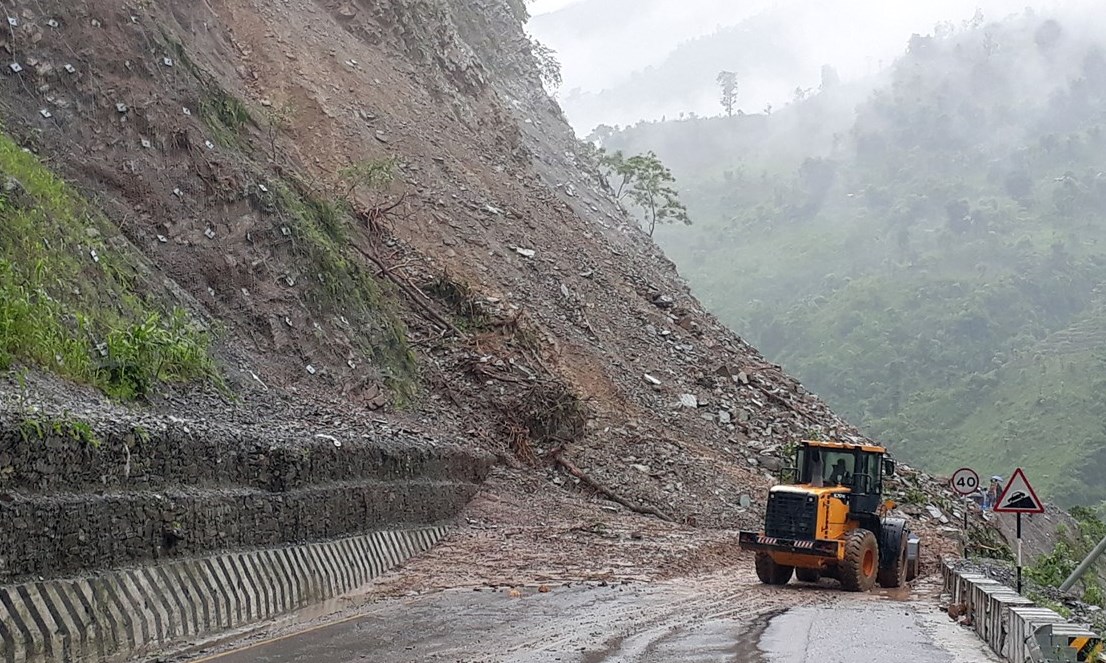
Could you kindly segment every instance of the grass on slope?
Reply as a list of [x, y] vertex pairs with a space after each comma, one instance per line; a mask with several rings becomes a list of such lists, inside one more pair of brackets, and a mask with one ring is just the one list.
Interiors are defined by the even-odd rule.
[[351, 221], [347, 207], [341, 202], [332, 202], [313, 195], [293, 181], [276, 183], [275, 189], [262, 203], [287, 227], [297, 259], [313, 271], [306, 297], [312, 309], [330, 314], [355, 331], [353, 335], [359, 351], [375, 365], [400, 405], [409, 402], [417, 393], [418, 369], [414, 352], [407, 338], [406, 329], [397, 312], [393, 293], [376, 280], [362, 258], [355, 253], [348, 233]]
[[160, 381], [177, 382], [216, 378], [216, 369], [208, 350], [209, 336], [190, 322], [182, 310], [165, 311], [136, 292], [135, 273], [124, 250], [111, 238], [118, 234], [110, 223], [30, 153], [23, 150], [7, 135], [0, 132], [0, 350], [0, 369], [22, 362], [50, 370], [78, 382], [94, 385], [115, 398], [130, 399], [146, 396]]
[[[924, 461], [931, 470], [948, 473], [961, 466], [971, 466], [982, 474], [1009, 476], [1015, 467], [1023, 467], [1042, 496], [1067, 506], [1077, 505], [1093, 508], [1106, 500], [1106, 478], [1099, 469], [1106, 458], [1106, 418], [1102, 413], [1106, 404], [1106, 381], [1103, 358], [1092, 347], [1071, 347], [1063, 352], [1056, 352], [1047, 339], [1037, 345], [1042, 350], [1010, 362], [987, 379], [971, 380], [966, 385], [916, 395], [895, 418], [872, 422], [874, 428], [915, 430], [917, 436], [892, 446], [909, 462]], [[939, 450], [931, 445], [939, 439]]]

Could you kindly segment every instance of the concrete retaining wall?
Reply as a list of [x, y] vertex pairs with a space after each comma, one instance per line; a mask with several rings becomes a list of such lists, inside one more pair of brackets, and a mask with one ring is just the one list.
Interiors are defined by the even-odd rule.
[[114, 662], [157, 651], [176, 641], [260, 622], [349, 592], [417, 553], [427, 550], [446, 534], [443, 526], [367, 534], [328, 542], [180, 560], [68, 579], [34, 582], [0, 587], [0, 663], [58, 663], [78, 661]]
[[[1050, 609], [1038, 607], [1006, 586], [982, 575], [957, 572], [948, 561], [942, 567], [946, 593], [951, 596], [951, 603], [965, 606], [974, 629], [995, 653], [1011, 663], [1071, 662], [1076, 663], [1088, 661], [1091, 653], [1097, 651], [1102, 641], [1099, 636], [1081, 627], [1069, 624], [1062, 616]], [[1106, 656], [1099, 656], [1098, 661], [1106, 663]]]

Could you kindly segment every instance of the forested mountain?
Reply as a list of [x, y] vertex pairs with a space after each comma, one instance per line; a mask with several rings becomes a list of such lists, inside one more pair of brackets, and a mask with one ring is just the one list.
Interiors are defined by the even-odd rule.
[[822, 65], [831, 65], [846, 80], [855, 80], [881, 68], [901, 52], [904, 36], [946, 19], [960, 24], [978, 14], [997, 17], [1011, 10], [1009, 0], [979, 0], [967, 5], [960, 0], [930, 0], [924, 3], [896, 3], [892, 9], [882, 0], [825, 3], [812, 0], [749, 0], [739, 3], [721, 0], [583, 0], [560, 10], [535, 16], [528, 28], [542, 42], [556, 50], [564, 68], [564, 86], [558, 98], [572, 123], [584, 133], [599, 123], [617, 124], [689, 114], [710, 115], [718, 110], [716, 75], [723, 69], [740, 74], [740, 93], [737, 106], [748, 113], [761, 112], [769, 103], [778, 108], [791, 101], [796, 89], [817, 90]]
[[671, 166], [696, 225], [659, 230], [658, 238], [699, 293], [734, 327], [905, 459], [939, 471], [968, 463], [984, 474], [1004, 474], [1023, 464], [1050, 497], [1064, 503], [1098, 503], [1106, 498], [1106, 176], [1106, 28], [1086, 17], [1047, 17], [1028, 12], [999, 22], [940, 26], [932, 35], [912, 37], [904, 54], [858, 105], [851, 89], [829, 88], [774, 114], [642, 124], [603, 137], [604, 147], [635, 152], [654, 150]]

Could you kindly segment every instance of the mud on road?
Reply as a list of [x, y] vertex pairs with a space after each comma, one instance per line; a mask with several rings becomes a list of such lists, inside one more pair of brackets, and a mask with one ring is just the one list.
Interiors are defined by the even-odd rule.
[[985, 655], [982, 643], [944, 617], [936, 605], [936, 586], [926, 581], [915, 591], [877, 592], [862, 595], [842, 593], [832, 581], [814, 585], [793, 583], [784, 587], [765, 587], [746, 569], [734, 569], [702, 576], [644, 584], [582, 584], [512, 589], [468, 588], [386, 600], [366, 607], [345, 620], [258, 641], [220, 655], [194, 659], [194, 663], [350, 663], [360, 661], [399, 663], [434, 661], [457, 663], [657, 663], [683, 660], [692, 663], [774, 663], [894, 660], [906, 650], [925, 663], [964, 663], [995, 660]]
[[[752, 663], [805, 660], [779, 647], [806, 641], [774, 633], [813, 635], [823, 620], [809, 616], [842, 611], [847, 628], [837, 628], [829, 651], [849, 651], [850, 638], [881, 621], [893, 622], [906, 632], [890, 636], [887, 660], [896, 660], [895, 642], [930, 642], [934, 639], [918, 620], [932, 612], [956, 635], [957, 628], [937, 609], [938, 578], [924, 576], [913, 590], [879, 591], [862, 595], [843, 593], [834, 581], [767, 588], [755, 578], [752, 555], [738, 550], [735, 531], [692, 528], [601, 508], [603, 504], [513, 488], [537, 479], [504, 476], [499, 471], [464, 512], [463, 521], [440, 545], [371, 583], [358, 594], [261, 631], [180, 659], [200, 663], [324, 663], [437, 661], [475, 663], [657, 663], [670, 661]], [[926, 663], [965, 662], [988, 659], [963, 655], [949, 659], [934, 655]], [[927, 536], [932, 555], [946, 544], [938, 535]], [[980, 644], [966, 632], [966, 647]]]
[[419, 596], [387, 600], [371, 606], [350, 620], [272, 641], [262, 641], [240, 651], [209, 659], [221, 663], [289, 663], [367, 661], [409, 662], [436, 661], [616, 663], [622, 661], [758, 661], [743, 654], [756, 651], [756, 633], [765, 626], [767, 617], [792, 606], [832, 603], [836, 592], [833, 588], [795, 585], [780, 589], [763, 587], [748, 572], [727, 572], [696, 578], [650, 583], [584, 583], [542, 587], [453, 589]]

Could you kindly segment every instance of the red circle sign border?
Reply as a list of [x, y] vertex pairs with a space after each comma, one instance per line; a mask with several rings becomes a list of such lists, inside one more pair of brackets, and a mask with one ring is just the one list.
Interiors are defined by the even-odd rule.
[[[980, 484], [979, 474], [970, 468], [965, 467], [959, 469], [954, 472], [950, 480], [950, 485], [953, 491], [962, 496], [966, 496], [976, 492], [979, 488]], [[958, 476], [966, 472], [975, 479], [974, 486], [971, 490], [964, 492], [957, 488], [956, 480]]]

